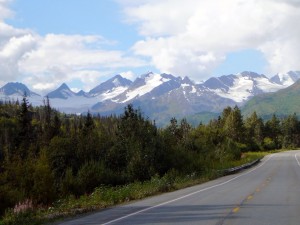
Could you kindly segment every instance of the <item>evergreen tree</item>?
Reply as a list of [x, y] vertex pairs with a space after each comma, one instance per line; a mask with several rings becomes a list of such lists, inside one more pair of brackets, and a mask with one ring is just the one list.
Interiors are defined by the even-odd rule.
[[223, 113], [223, 115], [225, 111], [226, 118], [225, 116], [224, 130], [225, 134], [234, 141], [236, 142], [243, 143], [245, 138], [244, 134], [243, 136], [245, 129], [243, 119], [240, 109], [236, 106], [235, 106], [233, 110], [225, 109]]
[[246, 119], [245, 123], [246, 133], [247, 142], [249, 143], [250, 150], [259, 150], [262, 146], [264, 138], [264, 124], [262, 119], [257, 116], [256, 112], [253, 112], [253, 113], [250, 117]]
[[298, 118], [297, 118], [296, 114], [294, 114], [287, 117], [287, 118], [283, 120], [282, 124], [283, 140], [283, 147], [288, 148], [296, 148], [298, 145], [299, 147], [300, 140], [299, 142], [300, 131]]
[[83, 131], [84, 135], [88, 135], [95, 127], [94, 121], [92, 116], [90, 112], [91, 111], [88, 111], [87, 116], [86, 115], [84, 124], [83, 128]]
[[264, 141], [266, 145], [267, 142], [270, 147], [269, 149], [275, 148], [276, 149], [280, 149], [282, 145], [281, 140], [282, 133], [281, 130], [281, 123], [279, 119], [277, 118], [275, 114], [273, 114], [272, 118], [266, 122], [264, 136], [269, 139], [265, 139]]
[[29, 104], [25, 94], [22, 100], [22, 102], [18, 117], [19, 130], [18, 141], [20, 145], [19, 146], [19, 153], [21, 157], [21, 158], [25, 158], [27, 155], [28, 151], [32, 138], [32, 127], [31, 122], [32, 118], [32, 114], [29, 110], [30, 105]]

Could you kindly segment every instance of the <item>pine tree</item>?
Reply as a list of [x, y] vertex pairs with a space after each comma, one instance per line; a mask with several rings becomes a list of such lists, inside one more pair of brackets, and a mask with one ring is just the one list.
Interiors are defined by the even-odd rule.
[[262, 146], [264, 137], [264, 124], [262, 119], [257, 116], [256, 112], [253, 112], [253, 113], [250, 117], [246, 119], [245, 124], [246, 132], [249, 145], [254, 149], [251, 150], [257, 150]]
[[237, 142], [243, 143], [245, 137], [244, 135], [245, 129], [243, 121], [243, 117], [242, 117], [240, 109], [236, 106], [235, 107], [232, 111], [228, 110], [228, 113], [226, 109], [225, 110], [226, 114], [224, 126], [224, 130], [226, 135], [234, 141]]
[[280, 149], [282, 145], [281, 140], [280, 140], [282, 135], [281, 128], [281, 123], [280, 121], [274, 113], [272, 117], [272, 118], [266, 122], [265, 129], [265, 137], [269, 137], [271, 139], [270, 141], [274, 143], [274, 147], [277, 149]]
[[21, 158], [25, 158], [27, 155], [29, 147], [31, 142], [32, 136], [32, 128], [31, 124], [32, 116], [31, 111], [30, 113], [29, 108], [30, 106], [25, 94], [22, 100], [20, 111], [18, 116], [19, 132], [18, 138], [19, 140], [19, 153], [21, 157]]
[[294, 148], [298, 146], [299, 146], [299, 137], [300, 133], [299, 122], [297, 117], [296, 114], [295, 114], [288, 116], [285, 120], [284, 119], [282, 124], [283, 140], [283, 147], [288, 148]]

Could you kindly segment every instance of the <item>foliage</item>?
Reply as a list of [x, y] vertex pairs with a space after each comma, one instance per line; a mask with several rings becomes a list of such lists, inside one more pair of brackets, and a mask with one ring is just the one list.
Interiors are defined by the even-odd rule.
[[[0, 214], [8, 221], [13, 214], [12, 209], [21, 203], [29, 199], [34, 208], [47, 208], [54, 206], [59, 199], [85, 199], [92, 195], [98, 196], [99, 204], [113, 204], [143, 197], [156, 193], [175, 189], [180, 180], [193, 177], [214, 177], [217, 171], [239, 162], [245, 151], [260, 151], [276, 148], [295, 148], [300, 146], [300, 122], [295, 114], [280, 120], [275, 115], [269, 120], [265, 122], [254, 113], [248, 118], [244, 119], [238, 107], [224, 109], [223, 113], [216, 119], [212, 120], [206, 125], [200, 124], [194, 128], [184, 119], [178, 121], [174, 117], [165, 129], [158, 129], [155, 123], [144, 117], [140, 109], [135, 109], [132, 105], [128, 105], [121, 116], [103, 117], [99, 115], [93, 115], [89, 112], [85, 115], [68, 115], [62, 114], [51, 108], [49, 98], [45, 100], [45, 105], [41, 107], [31, 107], [25, 96], [21, 104], [9, 102], [0, 104]], [[33, 216], [32, 212], [16, 215], [15, 219]], [[144, 191], [138, 189], [147, 186]]]

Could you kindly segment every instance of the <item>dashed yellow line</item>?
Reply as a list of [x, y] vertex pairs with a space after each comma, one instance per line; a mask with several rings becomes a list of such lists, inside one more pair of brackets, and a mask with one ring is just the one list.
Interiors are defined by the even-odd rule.
[[247, 197], [247, 200], [250, 200], [254, 197], [251, 195]]
[[237, 207], [232, 210], [233, 213], [237, 213], [240, 209], [240, 207]]

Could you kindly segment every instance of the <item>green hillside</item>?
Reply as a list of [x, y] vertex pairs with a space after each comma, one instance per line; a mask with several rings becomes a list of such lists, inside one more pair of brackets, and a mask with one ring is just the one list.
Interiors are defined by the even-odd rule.
[[281, 116], [289, 115], [295, 113], [300, 115], [300, 80], [291, 86], [285, 89], [279, 91], [275, 93], [270, 93], [257, 96], [252, 99], [246, 103], [242, 109], [244, 116], [247, 116], [256, 111], [258, 115], [266, 118], [275, 113], [276, 115]]
[[208, 112], [202, 112], [192, 115], [190, 115], [186, 117], [187, 121], [192, 125], [196, 127], [197, 126], [201, 123], [204, 124], [208, 124], [210, 120], [215, 119], [217, 119], [221, 114], [222, 113]]

